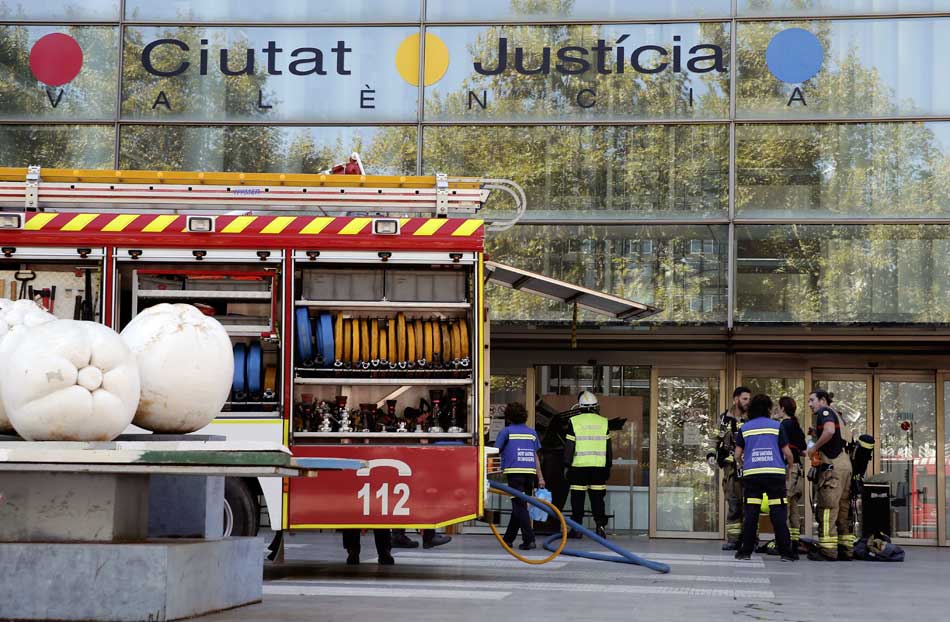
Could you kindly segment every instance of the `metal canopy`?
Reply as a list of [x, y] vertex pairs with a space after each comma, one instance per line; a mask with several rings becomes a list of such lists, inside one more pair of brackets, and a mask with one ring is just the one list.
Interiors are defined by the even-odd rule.
[[489, 281], [520, 291], [528, 292], [569, 304], [575, 304], [585, 309], [620, 320], [639, 320], [655, 314], [660, 310], [651, 306], [582, 287], [529, 271], [492, 261], [485, 261], [485, 267]]

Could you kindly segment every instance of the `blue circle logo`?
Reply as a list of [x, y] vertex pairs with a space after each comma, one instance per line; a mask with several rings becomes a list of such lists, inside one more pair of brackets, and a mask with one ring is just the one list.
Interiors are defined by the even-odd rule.
[[815, 76], [820, 69], [823, 61], [824, 53], [821, 43], [817, 37], [809, 31], [799, 28], [792, 28], [777, 33], [770, 42], [766, 51], [766, 63], [771, 73], [781, 81], [792, 84], [799, 84]]

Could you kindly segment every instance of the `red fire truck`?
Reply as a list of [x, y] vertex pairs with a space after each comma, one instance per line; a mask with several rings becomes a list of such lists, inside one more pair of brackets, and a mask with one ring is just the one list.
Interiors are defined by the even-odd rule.
[[289, 446], [295, 455], [356, 458], [367, 461], [366, 469], [269, 483], [251, 479], [227, 480], [225, 523], [229, 535], [254, 535], [263, 514], [275, 530], [355, 527], [438, 528], [481, 516], [485, 492], [485, 449], [483, 441], [487, 364], [484, 284], [488, 279], [628, 320], [654, 313], [651, 307], [569, 285], [485, 260], [483, 243], [487, 227], [504, 228], [514, 223], [487, 223], [473, 217], [495, 189], [515, 198], [516, 217], [524, 211], [524, 193], [513, 182], [472, 178], [367, 176], [362, 174], [293, 175], [127, 171], [45, 170], [0, 168], [0, 284], [6, 297], [35, 299], [58, 317], [100, 321], [120, 331], [140, 310], [162, 302], [192, 303], [222, 322], [232, 337], [235, 359], [233, 390], [221, 416], [198, 434], [223, 434], [234, 440], [274, 440]]

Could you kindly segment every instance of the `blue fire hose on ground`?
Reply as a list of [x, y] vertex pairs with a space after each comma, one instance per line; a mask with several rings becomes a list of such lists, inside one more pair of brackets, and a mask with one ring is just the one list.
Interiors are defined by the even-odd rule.
[[[490, 527], [505, 549], [516, 558], [527, 563], [538, 564], [550, 561], [562, 554], [596, 560], [639, 565], [661, 573], [670, 573], [670, 565], [640, 557], [607, 540], [563, 515], [555, 506], [495, 481], [489, 481], [490, 488], [494, 491], [521, 499], [533, 506], [542, 509], [561, 523], [561, 531], [548, 537], [544, 542], [543, 547], [554, 554], [543, 560], [533, 560], [522, 556], [515, 552], [504, 541], [492, 523]], [[612, 555], [580, 550], [565, 548], [565, 539], [568, 526], [586, 536], [617, 554]], [[558, 539], [562, 540], [559, 545], [554, 544]]]

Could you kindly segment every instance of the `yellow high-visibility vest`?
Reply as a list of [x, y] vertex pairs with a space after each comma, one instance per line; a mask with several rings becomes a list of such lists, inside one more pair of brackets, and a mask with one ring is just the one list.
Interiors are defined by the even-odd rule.
[[575, 442], [575, 450], [572, 465], [574, 467], [606, 467], [607, 445], [609, 441], [608, 423], [607, 419], [595, 413], [582, 413], [571, 418], [574, 435], [568, 435], [567, 439]]

